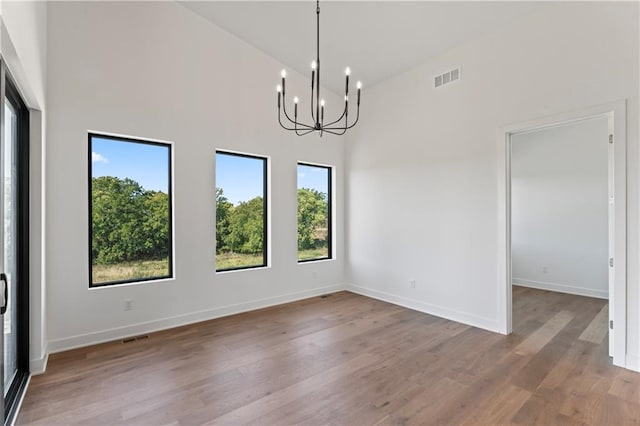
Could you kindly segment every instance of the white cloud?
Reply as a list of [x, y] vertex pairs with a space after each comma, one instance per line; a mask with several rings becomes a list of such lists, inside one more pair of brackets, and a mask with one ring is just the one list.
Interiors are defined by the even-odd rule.
[[298, 178], [304, 178], [305, 176], [305, 174], [301, 172], [298, 173]]
[[107, 164], [109, 163], [108, 159], [101, 155], [101, 154], [94, 152], [92, 152], [92, 163], [101, 162]]

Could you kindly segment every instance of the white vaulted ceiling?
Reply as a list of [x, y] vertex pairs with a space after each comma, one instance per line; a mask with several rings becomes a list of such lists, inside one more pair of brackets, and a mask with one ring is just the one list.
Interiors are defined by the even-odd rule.
[[[344, 67], [351, 66], [353, 80], [362, 80], [366, 88], [467, 41], [507, 25], [520, 17], [551, 5], [532, 2], [412, 2], [390, 1], [321, 1], [321, 39], [322, 81], [324, 86], [337, 93], [344, 91]], [[304, 75], [310, 74], [310, 63], [315, 57], [315, 0], [302, 1], [250, 1], [180, 1], [183, 5], [213, 23], [256, 47]], [[279, 77], [275, 74], [274, 85]]]

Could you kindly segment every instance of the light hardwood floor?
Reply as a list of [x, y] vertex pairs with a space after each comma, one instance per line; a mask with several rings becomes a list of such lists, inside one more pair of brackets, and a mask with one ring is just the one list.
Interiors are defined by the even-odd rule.
[[323, 424], [350, 425], [397, 424], [464, 424], [477, 425], [514, 424], [574, 424], [611, 425], [640, 424], [640, 374], [612, 366], [607, 354], [606, 301], [602, 300], [516, 287], [514, 291], [514, 333], [507, 337], [346, 292], [311, 299], [152, 334], [148, 338], [127, 343], [117, 342], [51, 355], [47, 373], [32, 378], [17, 424], [60, 424], [252, 424], [256, 425]]

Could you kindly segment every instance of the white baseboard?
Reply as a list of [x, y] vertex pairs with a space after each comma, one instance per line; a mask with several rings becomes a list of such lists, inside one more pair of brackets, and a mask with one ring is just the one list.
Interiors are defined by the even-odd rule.
[[631, 354], [627, 354], [626, 357], [626, 368], [633, 371], [640, 372], [640, 356]]
[[41, 358], [35, 359], [30, 360], [30, 371], [31, 375], [36, 375], [43, 374], [46, 370], [49, 354], [45, 349], [45, 352]]
[[[48, 342], [49, 353], [55, 353], [77, 348], [118, 340], [133, 336], [150, 333], [236, 314], [327, 294], [345, 290], [345, 284], [336, 284], [319, 288], [236, 304], [152, 321], [121, 327], [54, 340]], [[42, 373], [46, 367], [46, 359], [42, 365]]]
[[608, 299], [608, 291], [592, 289], [561, 284], [522, 279], [513, 277], [512, 282], [514, 285], [545, 290], [558, 292], [604, 299]]
[[353, 284], [347, 284], [346, 290], [358, 294], [387, 302], [432, 315], [490, 331], [500, 333], [499, 321], [496, 319], [490, 319], [477, 316], [441, 306], [387, 293]]

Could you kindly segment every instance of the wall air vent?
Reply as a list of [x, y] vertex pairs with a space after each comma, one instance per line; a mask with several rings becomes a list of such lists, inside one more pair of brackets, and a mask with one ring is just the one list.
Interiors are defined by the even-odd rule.
[[447, 84], [451, 83], [460, 79], [460, 68], [455, 69], [440, 75], [435, 76], [434, 81], [434, 87], [437, 88]]
[[141, 336], [136, 336], [123, 339], [122, 343], [128, 343], [141, 340], [147, 339], [150, 337], [147, 335], [139, 335]]

